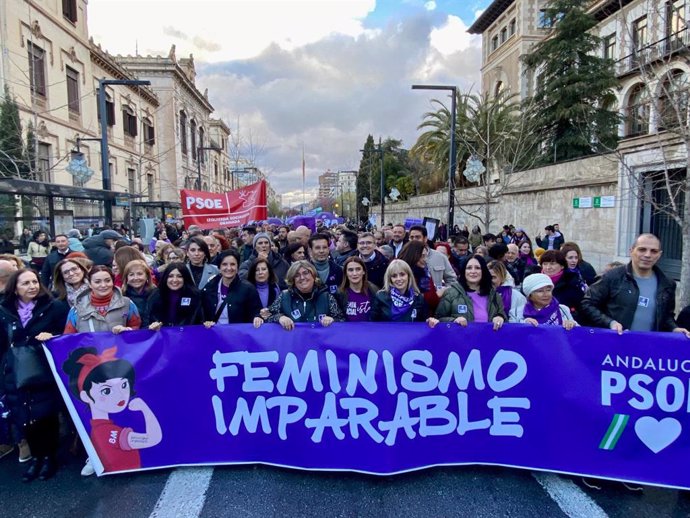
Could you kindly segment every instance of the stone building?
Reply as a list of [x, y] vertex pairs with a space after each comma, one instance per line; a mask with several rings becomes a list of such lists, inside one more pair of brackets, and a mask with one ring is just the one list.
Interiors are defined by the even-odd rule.
[[[104, 192], [100, 163], [100, 143], [92, 141], [100, 137], [99, 116], [97, 105], [99, 79], [131, 80], [136, 78], [89, 40], [85, 0], [7, 0], [0, 3], [0, 83], [8, 88], [19, 107], [24, 139], [29, 126], [34, 128], [36, 161], [30, 173], [22, 178], [4, 178], [0, 180], [0, 206], [17, 206], [14, 212], [3, 211], [0, 227], [12, 227], [16, 230], [23, 226], [49, 229], [52, 233], [104, 224], [105, 204], [113, 205], [113, 223], [131, 223], [131, 202], [160, 200], [160, 175], [155, 132], [147, 130], [156, 126], [156, 113], [160, 105], [158, 97], [147, 87], [117, 86], [107, 87], [108, 153], [112, 183], [110, 192]], [[76, 178], [67, 171], [72, 152], [78, 146], [93, 173], [90, 178]], [[23, 195], [20, 203], [14, 201], [14, 194]]]

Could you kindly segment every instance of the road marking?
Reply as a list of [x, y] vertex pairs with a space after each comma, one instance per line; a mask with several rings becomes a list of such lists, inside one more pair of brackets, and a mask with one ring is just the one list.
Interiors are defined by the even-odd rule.
[[533, 476], [566, 515], [572, 518], [609, 518], [604, 510], [572, 481], [551, 473], [540, 473], [532, 472]]
[[161, 494], [149, 518], [168, 518], [173, 517], [196, 518], [200, 515], [204, 505], [208, 488], [213, 474], [213, 468], [181, 468], [175, 470], [171, 473]]

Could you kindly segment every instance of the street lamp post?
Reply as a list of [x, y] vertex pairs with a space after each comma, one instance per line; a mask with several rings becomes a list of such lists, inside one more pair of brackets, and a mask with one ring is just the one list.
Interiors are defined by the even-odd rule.
[[[111, 85], [118, 85], [141, 86], [149, 85], [152, 83], [147, 80], [123, 80], [99, 79], [99, 85], [98, 102], [100, 111], [101, 141], [101, 157], [102, 179], [102, 187], [104, 191], [111, 191], [111, 181], [108, 157], [108, 136], [107, 131], [108, 123], [108, 119], [106, 111], [106, 100], [105, 87]], [[107, 226], [112, 226], [112, 200], [104, 200], [104, 219]]]
[[198, 184], [198, 190], [202, 190], [202, 181], [201, 160], [201, 152], [206, 150], [219, 151], [221, 150], [217, 147], [213, 147], [197, 146], [197, 162]]
[[457, 166], [456, 162], [457, 158], [455, 133], [456, 123], [456, 109], [457, 87], [450, 85], [412, 85], [412, 90], [446, 90], [451, 92], [451, 116], [450, 139], [449, 162], [449, 175], [448, 186], [449, 190], [448, 207], [448, 235], [451, 234], [454, 223], [454, 211], [455, 171]]

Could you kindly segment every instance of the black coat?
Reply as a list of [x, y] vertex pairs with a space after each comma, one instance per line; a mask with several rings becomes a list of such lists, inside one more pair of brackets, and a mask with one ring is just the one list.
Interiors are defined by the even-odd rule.
[[566, 269], [561, 277], [554, 287], [553, 296], [557, 299], [559, 303], [567, 306], [576, 320], [579, 313], [580, 304], [585, 294], [583, 282], [578, 272], [572, 272]]
[[389, 264], [389, 260], [382, 253], [375, 249], [375, 257], [371, 261], [365, 262], [365, 265], [367, 273], [367, 279], [379, 288], [383, 288], [385, 277], [385, 272]]
[[68, 248], [66, 252], [62, 254], [59, 252], [57, 248], [53, 248], [46, 257], [43, 263], [40, 274], [42, 284], [49, 289], [50, 287], [55, 267], [59, 262], [67, 257], [71, 250]]
[[[384, 290], [380, 290], [377, 294], [373, 301], [371, 316], [371, 321], [392, 322], [392, 301], [390, 293]], [[422, 294], [417, 294], [409, 311], [396, 321], [399, 322], [425, 322], [428, 316], [428, 308], [425, 300]]]
[[[261, 309], [261, 303], [258, 292], [254, 286], [248, 282], [243, 280], [236, 276], [230, 284], [228, 293], [226, 297], [227, 303], [228, 323], [251, 323], [255, 317], [258, 317]], [[202, 292], [202, 303], [206, 320], [211, 320], [217, 322], [216, 316], [218, 305], [218, 288], [222, 278], [222, 275], [217, 275], [207, 283]]]
[[156, 287], [149, 288], [142, 293], [138, 292], [129, 285], [123, 295], [125, 296], [135, 303], [140, 315], [142, 324], [141, 325], [142, 328], [148, 326], [151, 322], [149, 319], [147, 303], [152, 294], [157, 291]]
[[[185, 287], [183, 290], [182, 296], [175, 310], [175, 316], [171, 321], [168, 317], [168, 311], [162, 298], [160, 288], [151, 294], [147, 302], [146, 312], [150, 323], [157, 322], [162, 322], [164, 326], [174, 326], [197, 325], [201, 324], [205, 321], [200, 292], [196, 289], [192, 290]], [[190, 299], [187, 304], [185, 299]]]
[[[615, 268], [604, 274], [601, 280], [590, 286], [581, 304], [581, 314], [585, 325], [596, 327], [609, 328], [613, 320], [618, 321], [626, 329], [630, 329], [638, 303], [639, 295], [639, 288], [633, 276], [631, 262], [627, 265]], [[656, 313], [653, 331], [671, 331], [677, 326], [674, 319], [675, 305], [675, 283], [666, 277], [656, 265], [653, 270], [657, 278], [656, 307]]]
[[[7, 353], [10, 346], [36, 348], [44, 359], [41, 344], [34, 337], [43, 331], [56, 335], [63, 334], [68, 311], [66, 305], [47, 296], [43, 296], [38, 299], [31, 318], [25, 327], [22, 326], [17, 310], [5, 300], [0, 307], [0, 393], [5, 394], [14, 424], [24, 427], [36, 420], [56, 414], [61, 408], [59, 391], [54, 381], [44, 385], [17, 390], [15, 374], [7, 361]], [[44, 366], [49, 373], [49, 367], [46, 359]]]

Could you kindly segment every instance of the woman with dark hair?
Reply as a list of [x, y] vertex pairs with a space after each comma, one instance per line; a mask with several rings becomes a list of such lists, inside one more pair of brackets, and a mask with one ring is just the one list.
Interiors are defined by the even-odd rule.
[[424, 243], [416, 241], [409, 241], [402, 249], [398, 258], [406, 262], [410, 267], [419, 290], [422, 294], [426, 302], [430, 315], [434, 314], [444, 290], [442, 286], [435, 286], [427, 264], [427, 260], [429, 253], [427, 248]]
[[286, 261], [290, 264], [294, 263], [295, 261], [302, 260], [306, 259], [306, 251], [305, 246], [300, 243], [293, 243], [286, 246], [283, 251], [283, 255]]
[[261, 309], [260, 316], [265, 319], [270, 315], [269, 308], [281, 292], [277, 278], [268, 260], [264, 259], [258, 259], [250, 266], [247, 276], [247, 280], [257, 289], [261, 303]]
[[214, 265], [210, 264], [211, 258], [210, 251], [207, 244], [202, 237], [196, 236], [189, 239], [187, 243], [187, 257], [188, 261], [187, 266], [194, 284], [199, 290], [203, 289], [206, 284], [213, 276], [218, 274], [218, 268]]
[[322, 284], [315, 268], [309, 261], [301, 260], [293, 263], [288, 270], [286, 277], [288, 288], [282, 291], [275, 301], [269, 308], [270, 315], [265, 321], [270, 322], [277, 322], [287, 331], [294, 329], [295, 322], [318, 322], [325, 328], [335, 321], [344, 322], [344, 317], [336, 300]]
[[346, 259], [343, 265], [343, 280], [336, 294], [336, 299], [344, 313], [346, 321], [351, 322], [366, 321], [370, 320], [371, 309], [378, 290], [377, 286], [368, 281], [366, 266], [363, 260], [356, 256], [351, 256]]
[[543, 273], [549, 277], [554, 285], [553, 294], [560, 304], [566, 305], [570, 310], [576, 321], [578, 317], [578, 310], [581, 302], [584, 297], [586, 286], [579, 274], [568, 270], [564, 254], [559, 250], [547, 250], [540, 256], [540, 265]]
[[[40, 343], [62, 332], [67, 312], [66, 305], [53, 299], [44, 286], [40, 282], [38, 274], [34, 270], [22, 269], [11, 274], [5, 289], [5, 297], [0, 306], [0, 395], [5, 397], [11, 421], [26, 439], [34, 458], [21, 479], [26, 483], [38, 478], [45, 480], [51, 478], [57, 470], [57, 455], [59, 436], [59, 412], [61, 408], [61, 399]], [[20, 361], [30, 361], [35, 359], [42, 372], [41, 376], [22, 379]], [[33, 350], [33, 355], [18, 355], [13, 352], [20, 348], [29, 348]]]
[[267, 233], [261, 232], [254, 236], [253, 241], [253, 250], [249, 258], [240, 265], [239, 274], [241, 278], [246, 280], [249, 269], [255, 259], [265, 259], [270, 263], [278, 281], [278, 283], [282, 288], [286, 287], [285, 278], [289, 265], [282, 256], [271, 249], [271, 241]]
[[88, 272], [88, 280], [91, 289], [77, 297], [74, 307], [69, 312], [64, 330], [65, 335], [82, 332], [92, 332], [109, 331], [118, 334], [122, 332], [141, 328], [141, 317], [135, 303], [123, 295], [119, 288], [114, 285], [114, 276], [110, 268], [102, 265], [96, 265]]
[[158, 290], [151, 295], [147, 303], [147, 314], [150, 322], [148, 329], [156, 331], [165, 326], [178, 326], [203, 324], [204, 316], [201, 301], [201, 295], [194, 282], [190, 271], [183, 262], [172, 262], [166, 268], [161, 277]]
[[593, 266], [584, 260], [579, 246], [574, 242], [567, 242], [561, 247], [560, 251], [564, 254], [568, 270], [579, 274], [583, 280], [588, 286], [594, 283], [597, 275]]
[[407, 262], [400, 259], [394, 259], [389, 264], [385, 272], [383, 289], [378, 291], [372, 305], [371, 320], [381, 322], [426, 322], [431, 328], [439, 321], [434, 318], [428, 316], [428, 309], [425, 301], [417, 286], [411, 269]]
[[523, 240], [518, 244], [519, 250], [519, 256], [525, 263], [526, 269], [538, 267], [538, 262], [534, 255], [531, 241], [527, 240]]
[[56, 265], [53, 276], [54, 294], [56, 299], [67, 303], [70, 309], [74, 306], [78, 297], [84, 292], [89, 290], [88, 275], [88, 270], [83, 262], [67, 258], [61, 261]]
[[[62, 366], [63, 370], [69, 377], [69, 389], [77, 398], [89, 407], [91, 414], [91, 441], [105, 472], [119, 471], [137, 469], [142, 466], [138, 450], [155, 446], [162, 440], [162, 431], [157, 418], [145, 402], [140, 398], [134, 398], [135, 373], [133, 367], [127, 360], [116, 358], [116, 347], [106, 349], [99, 355], [95, 347], [74, 349]], [[111, 418], [111, 414], [123, 412], [127, 410], [141, 412], [146, 430], [138, 433], [131, 428], [118, 426]]]
[[500, 296], [493, 287], [491, 275], [483, 257], [475, 255], [461, 265], [458, 282], [450, 285], [441, 298], [436, 314], [439, 321], [452, 321], [464, 327], [470, 322], [492, 322], [494, 330], [498, 330], [507, 319], [502, 300]]
[[123, 281], [122, 289], [125, 296], [135, 303], [142, 319], [142, 327], [148, 325], [149, 321], [147, 313], [147, 302], [153, 292], [157, 289], [153, 281], [152, 273], [145, 261], [140, 259], [136, 259], [127, 263], [124, 269], [122, 277]]
[[256, 329], [264, 322], [259, 315], [261, 308], [261, 302], [256, 288], [248, 282], [241, 279], [238, 274], [240, 257], [236, 250], [228, 250], [219, 254], [220, 274], [211, 279], [202, 290], [201, 295], [205, 318], [204, 325], [208, 328], [217, 323], [221, 324], [244, 323], [252, 323]]

